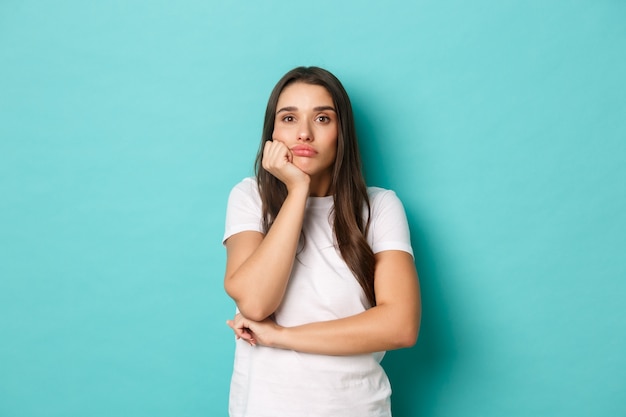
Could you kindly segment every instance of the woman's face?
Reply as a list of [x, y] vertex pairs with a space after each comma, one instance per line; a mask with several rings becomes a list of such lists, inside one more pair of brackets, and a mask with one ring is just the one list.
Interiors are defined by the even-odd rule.
[[324, 87], [300, 82], [296, 82], [285, 87], [279, 96], [272, 138], [285, 144], [290, 150], [293, 156], [292, 162], [311, 177], [312, 183], [320, 181], [329, 185], [336, 156], [337, 149], [338, 127], [337, 113], [331, 95]]

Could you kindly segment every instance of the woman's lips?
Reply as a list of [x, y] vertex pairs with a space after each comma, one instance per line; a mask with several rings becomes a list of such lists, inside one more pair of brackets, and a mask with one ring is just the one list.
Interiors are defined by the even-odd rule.
[[316, 155], [317, 151], [313, 148], [309, 146], [305, 145], [296, 145], [290, 149], [293, 154], [293, 155], [301, 157], [312, 157]]

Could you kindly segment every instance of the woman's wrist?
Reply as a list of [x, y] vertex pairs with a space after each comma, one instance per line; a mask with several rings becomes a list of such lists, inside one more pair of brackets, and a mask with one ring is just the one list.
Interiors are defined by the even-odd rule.
[[276, 325], [276, 331], [273, 338], [270, 342], [270, 347], [282, 349], [290, 349], [289, 340], [289, 328]]
[[307, 175], [306, 179], [305, 179], [287, 187], [288, 195], [302, 195], [308, 198], [310, 186], [310, 179]]

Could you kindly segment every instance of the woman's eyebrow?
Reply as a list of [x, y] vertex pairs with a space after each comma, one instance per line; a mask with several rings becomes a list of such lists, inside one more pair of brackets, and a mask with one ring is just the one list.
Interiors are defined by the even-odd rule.
[[291, 112], [299, 110], [294, 106], [287, 106], [289, 107], [284, 107], [278, 110], [277, 110], [276, 114], [280, 113], [281, 112]]
[[[313, 108], [313, 110], [317, 112], [320, 111], [332, 111], [336, 113], [336, 109], [334, 107], [330, 106], [318, 106]], [[283, 112], [293, 112], [298, 110], [298, 108], [294, 106], [287, 106], [277, 110], [276, 114]]]
[[319, 106], [314, 108], [314, 111], [332, 111], [336, 113], [336, 109], [334, 107], [330, 106]]

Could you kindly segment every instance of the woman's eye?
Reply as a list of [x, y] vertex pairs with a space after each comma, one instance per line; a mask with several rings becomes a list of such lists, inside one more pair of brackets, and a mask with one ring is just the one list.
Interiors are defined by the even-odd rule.
[[290, 122], [294, 121], [294, 117], [289, 115], [288, 116], [284, 116], [282, 120], [285, 122]]
[[327, 116], [318, 116], [318, 121], [324, 123], [328, 123], [330, 120], [331, 119]]

